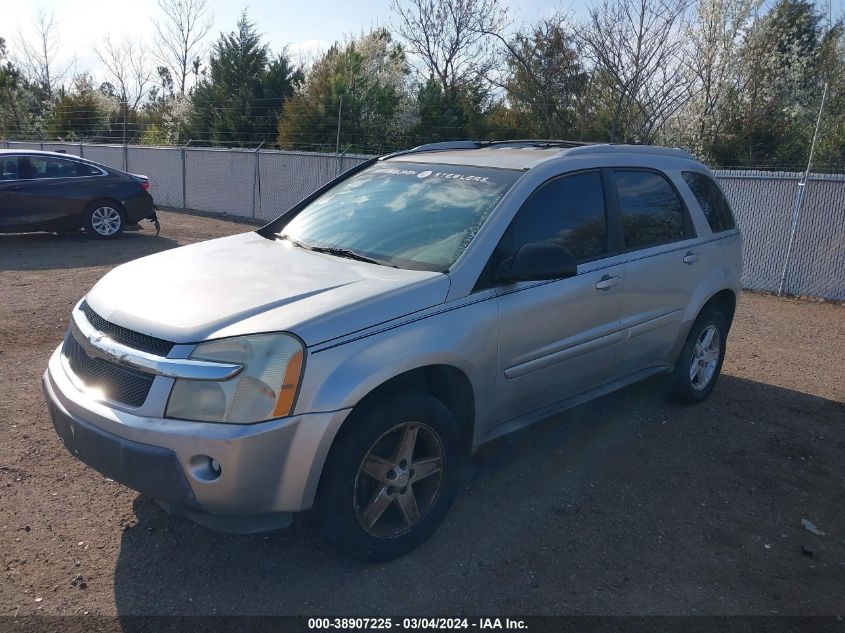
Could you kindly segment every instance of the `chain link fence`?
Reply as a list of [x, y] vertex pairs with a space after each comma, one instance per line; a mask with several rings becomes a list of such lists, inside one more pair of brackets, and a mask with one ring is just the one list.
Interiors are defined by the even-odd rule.
[[[341, 173], [371, 157], [360, 155], [343, 155], [267, 150], [184, 147], [160, 147], [2, 141], [0, 146], [66, 152], [150, 178], [153, 196], [158, 206], [220, 213], [263, 221], [274, 219], [312, 192]], [[803, 174], [790, 172], [723, 170], [716, 174], [733, 208], [744, 239], [743, 288], [777, 292], [785, 264], [796, 195]], [[783, 288], [786, 293], [843, 301], [845, 297], [845, 175], [812, 175], [807, 182], [805, 195]]]

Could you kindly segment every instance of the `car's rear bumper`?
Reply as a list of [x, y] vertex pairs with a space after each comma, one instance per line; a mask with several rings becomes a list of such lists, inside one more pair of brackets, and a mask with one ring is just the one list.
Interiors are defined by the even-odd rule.
[[[43, 377], [43, 388], [56, 431], [74, 456], [108, 477], [165, 503], [169, 508], [182, 513], [195, 512], [222, 515], [264, 515], [305, 510], [312, 506], [323, 464], [336, 432], [349, 410], [299, 415], [257, 424], [241, 425], [194, 422], [138, 415], [97, 398], [97, 394], [81, 391], [67, 373], [57, 348]], [[221, 466], [217, 476], [209, 470], [209, 457]]]
[[136, 223], [144, 219], [153, 217], [156, 212], [152, 196], [148, 192], [143, 192], [139, 195], [122, 201], [126, 212], [128, 223]]

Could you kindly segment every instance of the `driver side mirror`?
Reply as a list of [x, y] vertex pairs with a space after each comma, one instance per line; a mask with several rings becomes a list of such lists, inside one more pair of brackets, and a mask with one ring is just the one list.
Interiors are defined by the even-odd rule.
[[533, 281], [557, 279], [571, 277], [577, 275], [577, 262], [572, 254], [564, 247], [551, 242], [542, 241], [526, 243], [522, 246], [513, 257], [503, 260], [498, 267], [496, 276], [498, 281], [508, 283], [523, 281]]

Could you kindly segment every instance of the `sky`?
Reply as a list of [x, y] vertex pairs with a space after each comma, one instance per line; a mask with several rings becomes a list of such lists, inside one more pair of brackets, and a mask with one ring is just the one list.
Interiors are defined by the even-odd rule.
[[[241, 11], [247, 7], [249, 16], [275, 52], [287, 47], [295, 62], [311, 58], [315, 52], [326, 49], [334, 42], [379, 26], [389, 26], [392, 15], [389, 6], [389, 0], [244, 0], [208, 0], [215, 22], [207, 43], [211, 43], [220, 32], [233, 30]], [[33, 19], [40, 6], [54, 14], [59, 34], [57, 64], [60, 68], [75, 60], [74, 70], [92, 72], [97, 79], [102, 79], [100, 63], [91, 47], [106, 34], [118, 40], [122, 35], [148, 41], [153, 39], [152, 19], [159, 14], [156, 0], [0, 0], [0, 37], [5, 38], [13, 56], [18, 38], [22, 36], [33, 42]], [[587, 16], [584, 3], [573, 0], [500, 0], [516, 24], [533, 22], [541, 15], [562, 9], [579, 18]], [[832, 0], [834, 17], [842, 14], [845, 0]], [[819, 5], [826, 7], [828, 0], [820, 0]]]
[[[306, 2], [278, 0], [208, 0], [215, 22], [208, 44], [222, 31], [232, 31], [241, 12], [246, 7], [249, 16], [275, 52], [287, 46], [295, 62], [320, 50], [325, 50], [335, 41], [381, 26], [389, 26], [391, 15], [388, 0], [311, 0]], [[75, 58], [77, 71], [92, 71], [98, 77], [100, 64], [91, 47], [98, 39], [108, 34], [115, 38], [128, 35], [150, 41], [153, 37], [152, 19], [160, 13], [155, 0], [0, 0], [0, 37], [5, 38], [13, 54], [19, 34], [34, 42], [33, 19], [40, 6], [54, 13], [60, 35], [58, 61], [68, 63]], [[553, 0], [500, 0], [517, 22], [531, 22], [542, 14], [553, 12], [559, 5]]]

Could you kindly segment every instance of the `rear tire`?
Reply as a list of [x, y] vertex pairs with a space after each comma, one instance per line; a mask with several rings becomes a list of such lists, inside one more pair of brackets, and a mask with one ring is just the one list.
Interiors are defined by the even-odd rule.
[[323, 472], [313, 515], [325, 539], [340, 552], [367, 562], [387, 561], [406, 554], [424, 542], [442, 522], [457, 492], [466, 455], [454, 416], [439, 400], [427, 394], [409, 394], [405, 393], [353, 412], [333, 445]]
[[700, 314], [693, 324], [677, 360], [671, 376], [670, 397], [678, 401], [691, 404], [700, 402], [706, 399], [714, 389], [720, 373], [724, 359], [728, 329], [727, 322], [723, 314], [714, 308]]
[[84, 228], [87, 233], [98, 239], [113, 239], [122, 233], [126, 224], [125, 213], [118, 203], [112, 201], [100, 200], [90, 204], [86, 210], [84, 217]]

